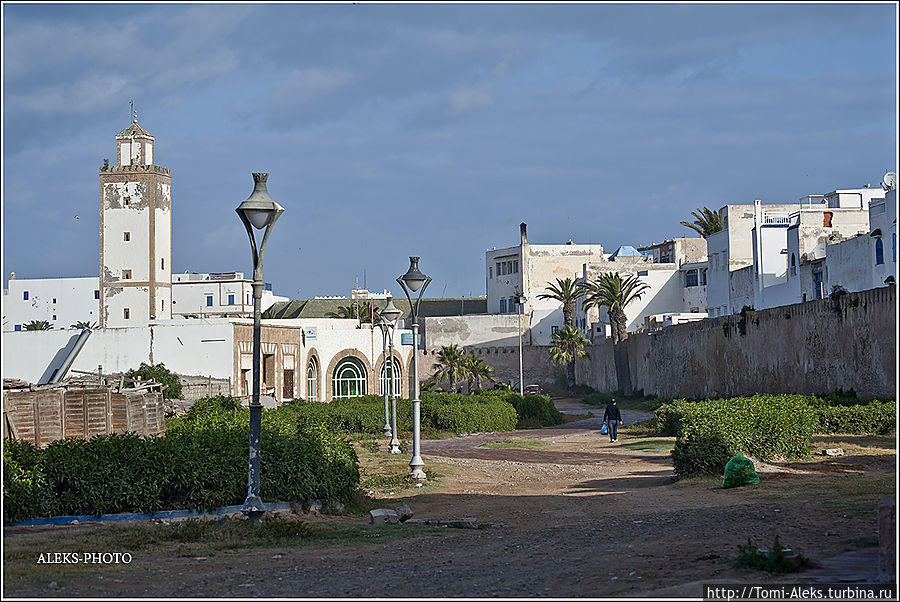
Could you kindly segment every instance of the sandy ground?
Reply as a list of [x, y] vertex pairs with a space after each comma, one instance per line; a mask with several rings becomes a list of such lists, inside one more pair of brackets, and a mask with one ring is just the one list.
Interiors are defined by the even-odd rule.
[[[5, 592], [7, 596], [244, 597], [604, 597], [651, 596], [702, 597], [702, 583], [810, 582], [846, 578], [828, 568], [779, 578], [732, 569], [728, 563], [748, 537], [764, 548], [778, 535], [782, 543], [818, 562], [849, 551], [859, 556], [855, 564], [872, 566], [875, 548], [858, 549], [847, 543], [855, 538], [878, 535], [874, 506], [849, 509], [821, 494], [844, 479], [852, 488], [868, 479], [890, 478], [895, 472], [895, 455], [850, 456], [813, 463], [756, 464], [762, 481], [759, 486], [724, 490], [714, 479], [676, 482], [667, 451], [636, 451], [623, 446], [633, 436], [622, 430], [615, 445], [599, 433], [599, 417], [554, 428], [422, 442], [422, 457], [444, 475], [437, 492], [384, 494], [384, 508], [406, 501], [418, 517], [474, 517], [492, 527], [478, 530], [449, 529], [443, 537], [413, 537], [390, 544], [296, 550], [255, 550], [197, 560], [189, 558], [158, 559], [151, 570], [117, 574], [113, 569], [105, 578], [67, 585], [63, 590]], [[538, 438], [547, 444], [543, 449], [488, 449], [482, 443], [511, 438]], [[587, 409], [574, 401], [559, 400], [562, 411], [584, 413]], [[626, 423], [646, 417], [638, 412], [624, 411]], [[413, 525], [381, 528], [416, 529]]]

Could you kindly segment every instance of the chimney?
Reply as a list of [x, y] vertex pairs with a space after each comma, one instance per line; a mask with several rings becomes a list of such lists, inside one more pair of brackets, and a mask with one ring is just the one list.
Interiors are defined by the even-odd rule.
[[521, 223], [520, 222], [520, 227], [521, 245], [523, 245], [527, 244], [527, 237], [526, 230], [527, 226], [525, 222]]

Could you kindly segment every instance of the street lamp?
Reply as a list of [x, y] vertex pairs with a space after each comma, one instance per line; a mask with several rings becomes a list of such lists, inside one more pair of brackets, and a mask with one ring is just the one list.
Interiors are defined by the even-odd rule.
[[522, 331], [521, 326], [521, 320], [522, 312], [526, 298], [523, 293], [516, 292], [516, 300], [518, 307], [517, 318], [519, 341], [519, 383], [520, 395], [524, 395], [523, 355]]
[[[425, 479], [424, 463], [420, 455], [420, 411], [418, 365], [418, 315], [419, 305], [427, 285], [431, 282], [431, 278], [422, 273], [418, 267], [419, 257], [411, 257], [409, 270], [397, 279], [409, 301], [411, 314], [413, 321], [413, 439], [413, 457], [410, 462], [411, 471], [408, 476], [414, 479]], [[411, 299], [410, 291], [414, 293], [419, 291], [417, 300], [414, 305]]]
[[[255, 184], [252, 194], [236, 210], [247, 231], [250, 241], [253, 263], [253, 281], [252, 285], [254, 302], [253, 343], [253, 357], [252, 361], [253, 383], [252, 398], [249, 406], [250, 414], [248, 492], [242, 510], [243, 515], [255, 522], [260, 520], [265, 508], [260, 497], [260, 444], [261, 422], [260, 385], [260, 309], [263, 286], [262, 275], [262, 266], [265, 247], [273, 225], [285, 210], [269, 196], [266, 186], [268, 173], [252, 173]], [[253, 229], [266, 229], [258, 248]]]
[[[398, 436], [396, 402], [397, 393], [394, 389], [394, 369], [393, 342], [394, 330], [398, 317], [402, 312], [394, 305], [391, 297], [388, 297], [388, 303], [381, 313], [381, 321], [384, 322], [383, 333], [386, 331], [388, 342], [388, 351], [387, 355], [390, 359], [389, 385], [390, 387], [391, 409], [392, 423], [390, 430], [391, 438], [389, 446], [389, 450], [391, 454], [397, 454], [401, 453]], [[385, 409], [387, 417], [387, 389], [386, 390], [386, 404]]]

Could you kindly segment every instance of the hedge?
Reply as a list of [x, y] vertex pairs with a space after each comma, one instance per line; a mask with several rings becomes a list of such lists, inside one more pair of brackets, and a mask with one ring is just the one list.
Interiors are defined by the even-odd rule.
[[[41, 450], [24, 441], [4, 442], [4, 515], [6, 522], [51, 515], [105, 514], [123, 512], [152, 512], [167, 509], [213, 509], [220, 506], [242, 504], [247, 494], [247, 474], [249, 411], [232, 398], [219, 398], [198, 403], [185, 417], [167, 420], [167, 432], [160, 436], [143, 438], [134, 433], [103, 435], [88, 440], [72, 439], [58, 440]], [[316, 499], [349, 502], [359, 483], [358, 459], [349, 443], [320, 426], [301, 424], [291, 413], [280, 410], [263, 411], [261, 438], [261, 495], [264, 500], [306, 501]]]
[[[510, 391], [485, 391], [473, 396], [455, 393], [423, 392], [421, 396], [421, 428], [461, 433], [514, 430], [519, 423], [529, 426], [544, 426], [560, 424], [565, 421], [564, 416], [558, 412], [548, 396], [522, 396]], [[329, 403], [308, 402], [298, 398], [281, 407], [294, 413], [302, 424], [320, 424], [335, 432], [381, 435], [384, 423], [384, 402], [382, 396], [369, 395], [355, 398], [336, 399]], [[412, 401], [407, 399], [397, 399], [398, 430], [403, 431], [412, 431]]]
[[818, 424], [817, 414], [804, 397], [797, 395], [758, 395], [751, 397], [743, 397], [694, 403], [678, 400], [656, 417], [665, 423], [678, 425], [676, 445], [672, 453], [675, 472], [679, 476], [701, 473], [721, 473], [727, 460], [740, 452], [764, 460], [780, 457], [803, 457], [809, 455], [811, 438]]
[[881, 401], [875, 400], [870, 402], [851, 406], [818, 404], [815, 408], [818, 418], [817, 433], [826, 434], [842, 433], [857, 434], [886, 434], [895, 429], [896, 421], [896, 403], [892, 401]]

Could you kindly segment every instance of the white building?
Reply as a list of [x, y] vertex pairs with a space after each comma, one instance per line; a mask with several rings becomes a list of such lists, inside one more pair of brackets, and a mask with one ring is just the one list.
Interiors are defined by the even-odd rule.
[[32, 279], [18, 280], [12, 272], [8, 285], [8, 289], [4, 291], [3, 331], [15, 331], [24, 330], [27, 323], [34, 321], [46, 321], [53, 329], [66, 329], [79, 322], [95, 325], [99, 320], [99, 281], [98, 277]]
[[[172, 317], [253, 317], [252, 279], [244, 278], [243, 272], [205, 273], [172, 274], [172, 292], [173, 298]], [[271, 284], [265, 282], [261, 300], [261, 311], [265, 311], [275, 303], [281, 301], [288, 301], [287, 298], [274, 295]]]
[[724, 229], [708, 237], [709, 264], [707, 278], [707, 300], [710, 316], [720, 316], [739, 312], [746, 306], [758, 309], [802, 302], [805, 298], [818, 298], [824, 285], [824, 268], [818, 269], [832, 244], [869, 231], [869, 204], [884, 196], [881, 190], [863, 188], [850, 190], [836, 190], [824, 195], [810, 195], [802, 198], [799, 203], [781, 204], [728, 205], [724, 207]]
[[100, 254], [99, 258], [100, 328], [145, 325], [149, 320], [170, 318], [172, 309], [171, 272], [172, 261], [171, 246], [171, 174], [169, 169], [153, 164], [153, 137], [135, 121], [116, 135], [118, 165], [100, 167]]

